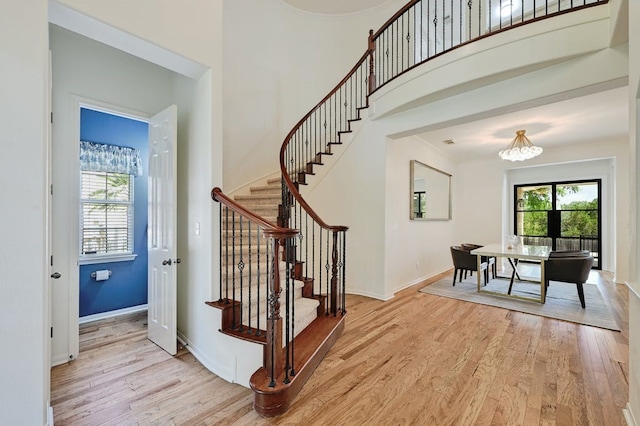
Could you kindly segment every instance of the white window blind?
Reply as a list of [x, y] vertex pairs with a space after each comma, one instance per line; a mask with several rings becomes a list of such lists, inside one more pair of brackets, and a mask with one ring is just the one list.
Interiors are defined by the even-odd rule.
[[81, 255], [85, 256], [133, 253], [133, 204], [134, 200], [133, 187], [133, 175], [121, 173], [87, 171], [82, 171], [81, 196]]

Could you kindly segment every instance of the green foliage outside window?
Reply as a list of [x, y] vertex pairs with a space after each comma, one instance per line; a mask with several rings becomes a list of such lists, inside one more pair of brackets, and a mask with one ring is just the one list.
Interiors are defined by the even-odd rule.
[[[537, 187], [526, 187], [518, 188], [519, 200], [518, 209], [518, 219], [522, 235], [527, 236], [546, 236], [548, 232], [548, 220], [547, 211], [552, 210], [552, 189], [551, 184]], [[568, 237], [593, 236], [598, 234], [598, 198], [591, 201], [574, 201], [557, 206], [556, 208], [561, 211], [561, 237]], [[556, 190], [557, 199], [561, 199], [567, 195], [579, 193], [581, 189], [581, 185], [557, 185]]]

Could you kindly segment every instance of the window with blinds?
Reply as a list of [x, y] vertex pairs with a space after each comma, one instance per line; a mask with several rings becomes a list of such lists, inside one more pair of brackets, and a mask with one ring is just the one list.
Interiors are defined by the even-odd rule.
[[128, 174], [106, 172], [82, 171], [81, 182], [81, 256], [120, 254], [133, 253], [133, 213], [134, 207], [133, 176]]

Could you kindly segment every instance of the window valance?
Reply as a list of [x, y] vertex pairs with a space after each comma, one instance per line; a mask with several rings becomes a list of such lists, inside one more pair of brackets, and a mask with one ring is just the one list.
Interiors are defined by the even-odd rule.
[[80, 141], [80, 169], [84, 171], [93, 171], [129, 174], [135, 176], [142, 176], [142, 164], [139, 150], [132, 148], [84, 141]]

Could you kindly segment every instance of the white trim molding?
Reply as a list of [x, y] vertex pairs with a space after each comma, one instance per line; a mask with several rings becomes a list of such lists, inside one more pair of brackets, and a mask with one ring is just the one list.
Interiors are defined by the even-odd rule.
[[146, 304], [130, 307], [116, 310], [94, 314], [85, 316], [79, 318], [79, 324], [82, 324], [103, 319], [115, 317], [129, 314], [143, 311], [147, 311], [148, 305]]
[[629, 403], [628, 402], [626, 406], [623, 410], [623, 414], [625, 419], [628, 426], [638, 426], [638, 423], [636, 422], [630, 407]]
[[628, 281], [625, 281], [624, 284], [627, 287], [631, 294], [635, 295], [636, 298], [640, 299], [640, 294], [632, 287]]

